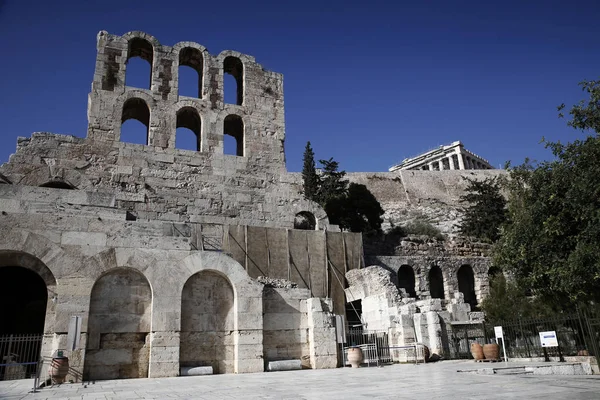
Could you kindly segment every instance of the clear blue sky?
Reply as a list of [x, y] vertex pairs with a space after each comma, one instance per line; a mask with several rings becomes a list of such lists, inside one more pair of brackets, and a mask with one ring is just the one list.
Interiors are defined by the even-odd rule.
[[563, 102], [569, 105], [585, 97], [576, 84], [583, 79], [600, 79], [600, 1], [590, 1], [367, 1], [213, 1], [42, 1], [0, 0], [0, 162], [5, 162], [14, 151], [17, 137], [40, 131], [86, 136], [86, 106], [95, 64], [97, 31], [103, 30], [120, 35], [133, 30], [147, 31], [167, 46], [185, 40], [201, 43], [214, 55], [227, 48], [252, 55], [266, 68], [284, 74], [287, 169], [301, 171], [304, 145], [310, 140], [318, 158], [334, 157], [346, 171], [383, 171], [403, 158], [460, 139], [468, 148], [498, 166], [508, 159], [518, 164], [526, 157], [545, 160], [551, 156], [539, 143], [542, 136], [554, 140], [569, 141], [582, 136], [557, 118], [556, 106]]

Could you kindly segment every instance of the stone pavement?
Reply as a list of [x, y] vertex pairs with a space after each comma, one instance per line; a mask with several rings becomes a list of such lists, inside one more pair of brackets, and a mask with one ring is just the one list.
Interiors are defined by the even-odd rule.
[[307, 370], [298, 371], [166, 378], [99, 381], [87, 384], [65, 384], [57, 387], [41, 389], [37, 394], [28, 393], [32, 384], [32, 380], [0, 382], [0, 399], [242, 399], [371, 399], [478, 399], [600, 399], [600, 376], [559, 376], [507, 375], [478, 375], [458, 373], [458, 369], [467, 369], [473, 365], [473, 361], [445, 361], [440, 363], [415, 365], [409, 364], [355, 369]]

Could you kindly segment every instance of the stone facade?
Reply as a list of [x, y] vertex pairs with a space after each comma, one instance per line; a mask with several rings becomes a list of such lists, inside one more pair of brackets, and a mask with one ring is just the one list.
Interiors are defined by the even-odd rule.
[[[299, 360], [304, 368], [331, 368], [339, 364], [333, 314], [345, 314], [347, 273], [364, 267], [362, 235], [338, 231], [319, 205], [303, 198], [300, 175], [286, 172], [283, 147], [285, 136], [282, 75], [264, 70], [252, 57], [227, 50], [213, 57], [199, 44], [184, 41], [169, 48], [141, 31], [118, 36], [101, 31], [97, 37], [98, 53], [92, 88], [88, 101], [88, 130], [86, 139], [41, 132], [18, 140], [16, 153], [0, 169], [0, 277], [6, 281], [17, 278], [12, 269], [31, 270], [47, 292], [47, 302], [30, 304], [26, 292], [20, 301], [41, 311], [42, 353], [46, 358], [64, 349], [75, 372], [71, 379], [94, 379], [177, 376], [183, 368], [206, 367], [216, 373], [262, 372], [270, 361]], [[440, 171], [441, 177], [429, 171], [401, 171], [392, 173], [350, 174], [350, 180], [367, 185], [386, 209], [387, 228], [415, 213], [428, 212], [440, 214], [433, 222], [450, 232], [465, 171]], [[383, 265], [398, 276], [404, 264], [417, 268], [415, 292], [423, 299], [430, 297], [427, 276], [431, 264], [442, 268], [444, 294], [456, 297], [461, 285], [454, 278], [464, 263], [473, 268], [477, 301], [486, 293], [487, 257], [441, 249], [439, 254], [426, 250], [414, 255], [406, 246], [404, 252], [366, 251], [370, 262]], [[138, 56], [152, 65], [147, 89], [125, 86], [128, 60]], [[198, 72], [198, 97], [179, 96], [178, 66], [190, 66]], [[121, 125], [132, 118], [146, 125], [145, 145], [121, 142]], [[176, 149], [177, 128], [189, 128], [196, 136], [197, 150]], [[224, 74], [235, 77], [237, 104], [224, 103]], [[72, 317], [82, 318], [78, 344], [69, 343], [69, 325]], [[225, 134], [237, 140], [235, 155], [224, 153]], [[492, 171], [477, 171], [482, 178]]]

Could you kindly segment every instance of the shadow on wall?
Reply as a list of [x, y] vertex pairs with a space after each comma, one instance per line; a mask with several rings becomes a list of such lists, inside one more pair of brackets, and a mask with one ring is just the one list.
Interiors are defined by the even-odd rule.
[[288, 289], [265, 286], [263, 293], [263, 308], [264, 312], [263, 321], [264, 326], [263, 333], [263, 350], [265, 361], [265, 371], [269, 361], [273, 361], [297, 359], [301, 359], [303, 368], [310, 368], [310, 352], [308, 340], [308, 332], [306, 324], [306, 312], [302, 307], [302, 298], [298, 294], [303, 293], [309, 298], [308, 291], [303, 289], [288, 290]]

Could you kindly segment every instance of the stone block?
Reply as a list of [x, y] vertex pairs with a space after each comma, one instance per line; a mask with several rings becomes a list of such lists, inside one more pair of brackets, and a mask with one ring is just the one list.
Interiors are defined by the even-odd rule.
[[180, 375], [183, 376], [193, 376], [208, 375], [212, 375], [213, 373], [213, 367], [211, 366], [199, 366], [197, 367], [181, 367], [180, 371]]
[[300, 359], [295, 360], [291, 360], [269, 361], [267, 367], [267, 371], [281, 371], [298, 370], [302, 369], [302, 364]]
[[61, 244], [66, 245], [89, 246], [106, 246], [107, 236], [105, 233], [101, 233], [97, 232], [96, 233], [88, 232], [64, 232], [62, 235]]

